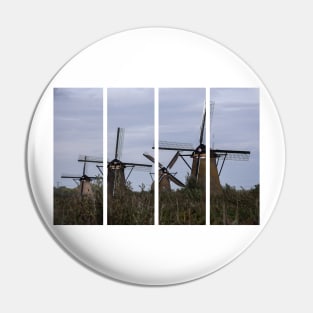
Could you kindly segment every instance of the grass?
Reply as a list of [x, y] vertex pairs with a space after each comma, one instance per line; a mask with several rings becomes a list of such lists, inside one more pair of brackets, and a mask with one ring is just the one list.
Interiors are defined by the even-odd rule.
[[97, 179], [95, 183], [92, 184], [93, 187], [94, 197], [90, 197], [86, 196], [81, 197], [80, 193], [78, 188], [72, 189], [64, 187], [54, 188], [54, 225], [99, 225], [103, 224], [103, 192], [102, 183], [101, 179]]
[[249, 190], [243, 190], [245, 189], [237, 190], [227, 184], [223, 189], [223, 194], [221, 195], [211, 196], [210, 203], [210, 225], [259, 225], [259, 185], [255, 185], [255, 187]]
[[[201, 225], [205, 224], [205, 195], [197, 184], [191, 180], [189, 180], [186, 188], [174, 191], [163, 191], [159, 193], [159, 224], [164, 225]], [[121, 190], [113, 197], [108, 196], [108, 224], [113, 225], [154, 225], [154, 193], [151, 191], [145, 191], [144, 184], [139, 192], [133, 192], [130, 183], [126, 189]]]
[[107, 221], [109, 225], [154, 225], [154, 196], [153, 192], [143, 190], [139, 192], [132, 191], [128, 188], [117, 194], [113, 197], [108, 196], [108, 202]]
[[[94, 197], [81, 197], [79, 193], [79, 188], [72, 189], [64, 187], [54, 188], [54, 225], [103, 225], [103, 193], [102, 180], [98, 179], [92, 185], [93, 187]], [[210, 203], [210, 225], [259, 225], [259, 184], [249, 190], [237, 190], [227, 184], [223, 189], [223, 194], [215, 196], [211, 194]], [[205, 194], [201, 188], [193, 181], [189, 180], [186, 187], [175, 191], [168, 191], [160, 192], [159, 197], [159, 225], [202, 225], [206, 224], [205, 207]], [[128, 187], [113, 198], [108, 196], [107, 220], [109, 225], [154, 225], [154, 193], [143, 188], [138, 192], [132, 190], [131, 186], [126, 186]]]
[[159, 224], [164, 225], [203, 225], [206, 223], [205, 206], [205, 194], [199, 186], [195, 183], [189, 180], [186, 187], [182, 189], [174, 191], [161, 192], [159, 195]]

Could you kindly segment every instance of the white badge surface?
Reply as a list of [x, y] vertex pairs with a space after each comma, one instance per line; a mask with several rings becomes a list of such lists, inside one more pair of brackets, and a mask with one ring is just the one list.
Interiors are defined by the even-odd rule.
[[47, 227], [60, 245], [81, 262], [98, 273], [123, 281], [139, 284], [158, 285], [181, 283], [201, 277], [217, 270], [234, 259], [252, 242], [265, 226], [276, 204], [282, 184], [285, 164], [285, 151], [283, 133], [278, 114], [269, 93], [256, 75], [240, 58], [220, 44], [196, 34], [180, 30], [164, 28], [144, 28], [115, 34], [90, 46], [71, 59], [57, 74], [48, 86], [40, 100], [33, 118], [29, 135], [27, 162], [30, 185], [38, 209]]

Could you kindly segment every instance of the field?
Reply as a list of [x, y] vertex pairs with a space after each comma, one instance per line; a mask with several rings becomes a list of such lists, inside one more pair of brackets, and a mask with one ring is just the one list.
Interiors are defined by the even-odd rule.
[[[93, 185], [94, 197], [80, 197], [79, 188], [72, 189], [64, 187], [54, 188], [54, 225], [103, 225], [103, 193], [102, 182], [100, 179]], [[213, 194], [210, 199], [210, 225], [259, 225], [259, 184], [249, 190], [238, 190], [227, 185], [223, 189], [223, 194], [214, 196]], [[180, 190], [159, 192], [159, 225], [203, 225], [206, 223], [205, 208], [205, 192], [190, 180], [186, 187]], [[127, 188], [113, 198], [108, 195], [108, 204], [107, 217], [109, 225], [154, 225], [154, 193], [143, 189], [138, 192], [132, 191], [131, 188]]]
[[159, 195], [159, 224], [164, 225], [203, 225], [206, 223], [205, 204], [205, 194], [199, 186], [191, 179], [189, 179], [185, 188], [178, 190], [174, 191], [162, 192]]
[[210, 203], [210, 225], [259, 225], [259, 185], [255, 185], [255, 187], [249, 190], [237, 190], [227, 184], [223, 189], [223, 194], [221, 195], [211, 196]]
[[126, 189], [121, 192], [113, 197], [108, 196], [108, 206], [107, 219], [109, 225], [154, 225], [154, 196], [153, 192], [143, 190], [139, 192], [135, 192], [128, 189]]
[[[174, 191], [163, 191], [159, 193], [159, 224], [164, 225], [201, 225], [205, 224], [205, 196], [197, 185], [190, 181], [185, 188]], [[154, 225], [154, 194], [152, 190], [147, 191], [143, 189], [139, 192], [134, 192], [129, 184], [128, 187], [117, 194], [113, 197], [108, 196], [108, 224], [115, 225]]]
[[73, 189], [64, 187], [54, 188], [54, 225], [99, 225], [103, 224], [103, 193], [102, 182], [99, 178], [93, 185], [94, 198], [82, 196], [84, 197], [80, 196], [79, 188]]

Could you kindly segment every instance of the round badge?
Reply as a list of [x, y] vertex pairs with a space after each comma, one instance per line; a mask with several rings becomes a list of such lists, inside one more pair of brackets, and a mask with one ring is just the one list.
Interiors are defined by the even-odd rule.
[[29, 182], [37, 208], [46, 226], [58, 243], [78, 261], [102, 275], [130, 283], [152, 285], [162, 285], [186, 282], [212, 273], [231, 261], [247, 248], [265, 226], [277, 202], [283, 179], [285, 160], [284, 138], [278, 114], [270, 96], [260, 79], [240, 58], [220, 44], [202, 36], [186, 31], [164, 28], [144, 28], [115, 34], [88, 47], [73, 58], [57, 73], [44, 92], [35, 111], [28, 138], [27, 159]]

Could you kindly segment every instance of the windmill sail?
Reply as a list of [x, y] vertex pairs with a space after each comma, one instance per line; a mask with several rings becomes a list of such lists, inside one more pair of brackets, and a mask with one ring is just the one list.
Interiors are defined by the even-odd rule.
[[206, 109], [204, 105], [204, 110], [203, 114], [202, 121], [200, 129], [200, 138], [199, 143], [200, 145], [203, 144], [204, 134], [205, 127], [206, 113]]
[[[171, 187], [170, 182], [172, 182], [177, 185], [181, 187], [185, 186], [186, 185], [176, 178], [174, 173], [169, 172], [169, 170], [173, 167], [177, 160], [179, 156], [179, 152], [177, 151], [176, 153], [170, 161], [167, 166], [163, 166], [159, 161], [159, 190], [162, 191], [167, 191], [171, 190]], [[144, 153], [143, 155], [152, 162], [155, 163], [155, 158], [147, 153]], [[153, 185], [151, 188], [153, 189]]]
[[124, 137], [125, 129], [118, 127], [117, 132], [116, 144], [115, 151], [115, 159], [121, 159], [122, 157], [122, 152], [124, 140]]
[[206, 182], [206, 146], [204, 140], [205, 129], [206, 117], [206, 104], [204, 104], [204, 108], [202, 116], [201, 125], [200, 127], [199, 146], [193, 151], [192, 156], [193, 160], [192, 165], [191, 176], [195, 178], [200, 187], [205, 190]]
[[[204, 103], [203, 111], [200, 124], [199, 143], [195, 149], [192, 144], [188, 143], [182, 143], [166, 141], [159, 141], [159, 150], [170, 150], [177, 151], [177, 154], [175, 155], [176, 161], [179, 156], [191, 170], [191, 176], [195, 178], [201, 188], [205, 190], [206, 172], [206, 151], [205, 136], [206, 114], [206, 103]], [[185, 159], [184, 156], [189, 156], [193, 159], [192, 161], [192, 165], [191, 167]], [[189, 151], [191, 153], [185, 153]]]

